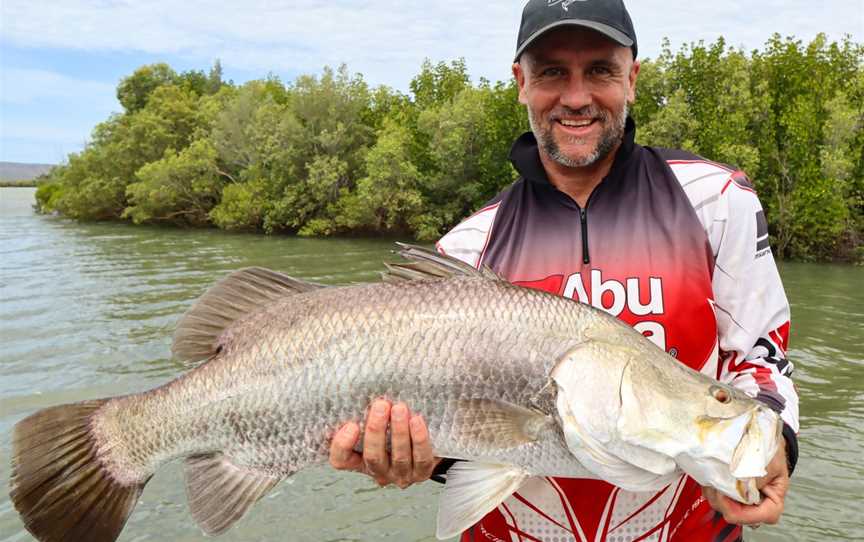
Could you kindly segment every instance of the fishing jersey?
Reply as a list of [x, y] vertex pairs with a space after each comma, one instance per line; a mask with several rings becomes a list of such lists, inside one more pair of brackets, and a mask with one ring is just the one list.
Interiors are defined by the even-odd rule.
[[[768, 242], [767, 222], [753, 187], [742, 171], [683, 152], [636, 145], [634, 121], [628, 119], [625, 137], [607, 177], [595, 188], [584, 209], [548, 181], [534, 136], [528, 132], [515, 142], [510, 158], [520, 176], [514, 184], [443, 237], [436, 245], [439, 251], [479, 268], [486, 265], [512, 283], [576, 299], [620, 317], [685, 365], [734, 386], [774, 408], [782, 416], [791, 466], [797, 459], [798, 399], [790, 377], [793, 367], [785, 358], [789, 333], [789, 307]], [[534, 478], [462, 536], [463, 542], [653, 541], [730, 542], [741, 539], [741, 528], [724, 522], [703, 497], [699, 483], [685, 475], [659, 491], [629, 492], [598, 479]]]

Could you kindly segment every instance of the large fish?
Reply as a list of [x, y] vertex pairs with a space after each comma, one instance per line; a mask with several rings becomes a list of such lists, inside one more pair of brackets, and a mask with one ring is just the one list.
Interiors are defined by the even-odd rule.
[[782, 425], [774, 412], [736, 390], [684, 366], [615, 317], [575, 301], [512, 285], [491, 273], [416, 247], [404, 247], [403, 254], [414, 262], [389, 266], [388, 282], [327, 289], [257, 267], [236, 272], [212, 287], [179, 322], [172, 350], [178, 359], [203, 364], [161, 387], [138, 394], [53, 407], [35, 413], [14, 427], [11, 497], [28, 530], [42, 542], [116, 540], [147, 481], [166, 462], [183, 458], [191, 515], [207, 535], [228, 529], [277, 483], [301, 469], [327, 460], [330, 439], [341, 422], [363, 419], [369, 400], [381, 396], [405, 402], [426, 418], [436, 455], [467, 460], [451, 468], [440, 500], [437, 534], [442, 539], [463, 531], [503, 501], [532, 476], [600, 477], [629, 491], [661, 488], [683, 472], [741, 502], [759, 502], [756, 481], [777, 449]]

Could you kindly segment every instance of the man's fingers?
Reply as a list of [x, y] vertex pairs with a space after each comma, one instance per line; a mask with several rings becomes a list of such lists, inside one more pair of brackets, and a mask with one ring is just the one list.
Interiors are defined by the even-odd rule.
[[427, 480], [431, 475], [435, 467], [440, 460], [434, 457], [431, 442], [429, 438], [428, 430], [424, 420], [419, 414], [411, 417], [409, 425], [411, 441], [413, 446], [412, 452], [413, 458], [413, 481], [418, 482]]
[[403, 489], [409, 486], [412, 481], [412, 443], [409, 428], [409, 420], [410, 414], [405, 404], [399, 403], [392, 407], [390, 415], [391, 445], [391, 471], [396, 484]]
[[728, 499], [730, 502], [727, 513], [723, 515], [727, 522], [743, 525], [754, 524], [777, 524], [783, 511], [783, 503], [766, 497], [759, 505], [744, 505]]
[[363, 470], [363, 463], [362, 456], [354, 451], [354, 447], [359, 439], [359, 426], [355, 423], [351, 422], [346, 424], [336, 432], [332, 440], [330, 450], [330, 462], [333, 467], [339, 470], [352, 470], [359, 471]]
[[773, 501], [781, 503], [785, 501], [786, 488], [782, 486], [776, 485], [770, 485], [763, 487], [761, 491], [764, 497]]
[[[425, 421], [420, 415], [412, 416], [408, 406], [403, 403], [392, 405], [385, 399], [376, 399], [370, 406], [364, 430], [362, 456], [354, 451], [360, 436], [360, 427], [355, 423], [347, 423], [334, 435], [330, 449], [330, 464], [338, 470], [354, 470], [364, 472], [374, 478], [379, 485], [384, 486], [394, 483], [403, 488], [428, 479], [441, 458], [435, 458]], [[388, 428], [391, 436], [389, 454], [387, 444]]]
[[783, 511], [783, 500], [767, 495], [759, 505], [745, 505], [729, 498], [712, 488], [703, 487], [703, 494], [713, 509], [722, 514], [725, 521], [731, 524], [743, 525], [776, 524], [779, 520]]
[[789, 474], [786, 459], [785, 451], [781, 448], [766, 468], [767, 472], [765, 476], [757, 479], [757, 488], [761, 490], [767, 486], [785, 482], [788, 485]]
[[390, 403], [382, 398], [373, 402], [368, 415], [364, 434], [363, 457], [367, 470], [376, 480], [381, 485], [387, 485], [389, 481], [390, 460], [386, 450], [386, 434], [390, 419]]

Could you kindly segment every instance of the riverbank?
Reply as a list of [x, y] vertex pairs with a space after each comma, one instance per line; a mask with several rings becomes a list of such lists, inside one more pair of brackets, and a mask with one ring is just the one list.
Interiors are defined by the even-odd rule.
[[[369, 228], [332, 232], [327, 231], [319, 232], [277, 230], [273, 231], [255, 227], [233, 228], [223, 228], [208, 222], [198, 224], [180, 223], [165, 221], [152, 221], [140, 223], [124, 218], [113, 216], [106, 216], [99, 219], [70, 218], [81, 224], [91, 224], [106, 223], [125, 224], [136, 227], [174, 229], [181, 231], [188, 230], [216, 230], [232, 234], [261, 235], [267, 237], [282, 237], [348, 239], [386, 239], [432, 243], [438, 236], [417, 239], [406, 229], [400, 230], [395, 228], [376, 230]], [[830, 256], [826, 256], [821, 259], [800, 254], [781, 260], [774, 249], [775, 257], [779, 261], [844, 264], [864, 266], [864, 245], [847, 242], [847, 248]], [[37, 191], [32, 205], [39, 211], [47, 214], [64, 215], [55, 209], [42, 205]], [[38, 191], [50, 190], [51, 186], [41, 186]], [[50, 199], [51, 195], [44, 195], [44, 199]], [[27, 187], [27, 185], [17, 185], [16, 187]], [[772, 248], [774, 243], [772, 237]]]

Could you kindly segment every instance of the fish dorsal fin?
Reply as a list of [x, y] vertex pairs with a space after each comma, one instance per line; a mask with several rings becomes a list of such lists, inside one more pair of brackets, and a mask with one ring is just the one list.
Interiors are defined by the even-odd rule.
[[400, 247], [399, 254], [410, 262], [408, 263], [385, 263], [387, 270], [381, 274], [385, 282], [400, 282], [410, 280], [425, 280], [444, 279], [456, 276], [479, 276], [497, 280], [503, 280], [487, 266], [482, 266], [479, 270], [468, 264], [457, 259], [423, 247], [402, 243], [396, 243]]
[[224, 532], [245, 515], [252, 505], [260, 499], [282, 479], [261, 471], [238, 466], [220, 453], [189, 457], [185, 463], [186, 489], [191, 515], [200, 528], [208, 535], [217, 535]]
[[511, 465], [504, 465], [468, 461], [455, 463], [447, 472], [447, 480], [440, 497], [436, 537], [441, 540], [454, 537], [468, 529], [517, 491], [531, 475], [527, 472]]
[[215, 284], [184, 314], [175, 330], [172, 351], [175, 358], [190, 364], [210, 358], [218, 351], [220, 337], [226, 329], [238, 319], [269, 302], [288, 295], [304, 293], [324, 287], [320, 285], [302, 281], [277, 272], [262, 268], [254, 267], [236, 271]]

